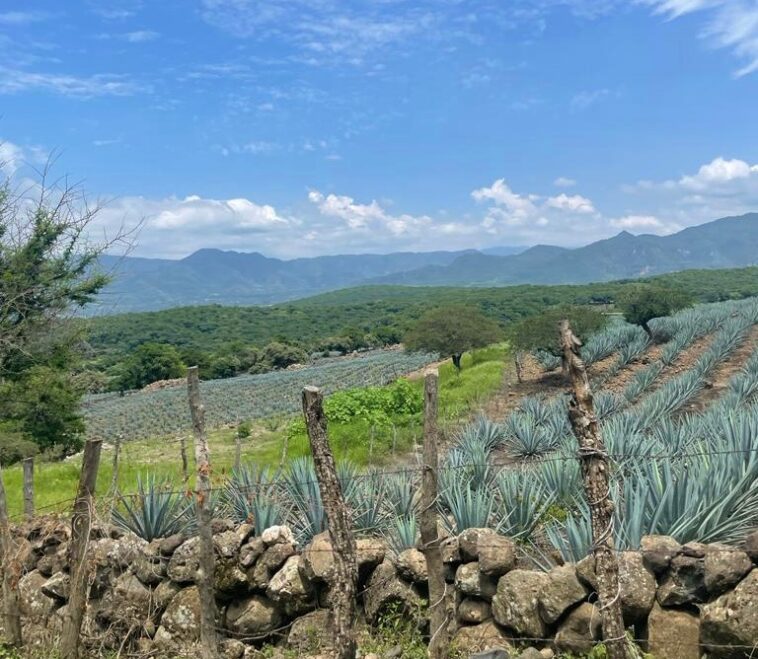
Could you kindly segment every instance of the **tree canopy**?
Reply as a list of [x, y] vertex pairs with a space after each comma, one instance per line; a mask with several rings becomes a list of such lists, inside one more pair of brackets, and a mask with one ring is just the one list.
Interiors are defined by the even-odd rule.
[[616, 306], [624, 315], [627, 322], [639, 325], [652, 337], [652, 332], [648, 323], [655, 318], [666, 316], [691, 305], [694, 301], [693, 297], [682, 289], [655, 283], [656, 284], [634, 284], [622, 290], [617, 299]]
[[428, 311], [422, 315], [414, 326], [406, 335], [404, 341], [405, 347], [410, 350], [422, 350], [450, 357], [457, 369], [461, 369], [461, 357], [466, 352], [498, 342], [502, 337], [502, 331], [499, 325], [475, 308], [462, 305], [450, 305]]
[[171, 344], [151, 343], [143, 344], [137, 348], [127, 360], [121, 380], [122, 389], [139, 389], [152, 382], [177, 378], [181, 377], [185, 374], [186, 368], [177, 349]]
[[559, 325], [562, 320], [568, 319], [575, 334], [580, 338], [585, 338], [601, 329], [607, 322], [607, 318], [598, 310], [588, 307], [582, 306], [560, 305], [546, 310], [541, 313], [523, 319], [509, 326], [507, 333], [507, 337], [512, 346], [518, 351], [526, 352], [542, 350], [557, 356], [561, 354], [559, 330]]

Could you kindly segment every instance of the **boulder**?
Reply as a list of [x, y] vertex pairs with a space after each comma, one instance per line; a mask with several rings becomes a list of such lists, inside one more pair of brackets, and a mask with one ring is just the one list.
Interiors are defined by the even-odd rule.
[[226, 624], [229, 630], [236, 634], [255, 636], [265, 634], [272, 631], [281, 625], [283, 620], [280, 610], [272, 601], [262, 595], [254, 595], [231, 603], [226, 612]]
[[156, 634], [156, 641], [160, 636], [163, 640], [182, 644], [194, 642], [199, 639], [200, 617], [200, 600], [198, 588], [194, 586], [179, 591], [170, 601], [160, 620], [160, 626]]
[[588, 595], [587, 588], [577, 579], [576, 568], [572, 565], [564, 565], [551, 570], [547, 574], [547, 581], [539, 596], [539, 609], [542, 619], [549, 624], [556, 622], [564, 613], [568, 609], [577, 603], [586, 599]]
[[384, 560], [387, 551], [386, 544], [380, 538], [365, 537], [356, 539], [356, 547], [358, 568], [360, 577], [365, 578], [377, 566]]
[[288, 526], [273, 526], [263, 531], [261, 538], [267, 548], [268, 547], [277, 544], [286, 544], [295, 545], [296, 543], [294, 536], [291, 530]]
[[219, 644], [222, 659], [243, 659], [246, 650], [246, 646], [242, 641], [235, 639], [224, 639]]
[[275, 573], [281, 568], [289, 557], [295, 554], [295, 547], [290, 544], [274, 544], [267, 548], [256, 562], [253, 568], [247, 571], [247, 576], [250, 583], [256, 588], [265, 590], [271, 577]]
[[324, 532], [313, 537], [311, 541], [302, 551], [302, 567], [304, 575], [309, 581], [329, 582], [333, 576], [334, 568], [334, 557], [332, 551], [332, 546], [328, 532]]
[[330, 612], [324, 608], [306, 614], [293, 621], [287, 639], [288, 646], [302, 654], [310, 652], [330, 649], [333, 637], [333, 626]]
[[160, 540], [159, 549], [161, 555], [169, 557], [185, 542], [186, 538], [183, 534], [179, 533], [167, 537]]
[[755, 564], [758, 564], [758, 530], [756, 530], [746, 536], [745, 541], [745, 550], [748, 555]]
[[41, 574], [46, 577], [50, 577], [54, 574], [63, 570], [67, 563], [66, 551], [62, 550], [57, 547], [50, 547], [51, 551], [42, 555], [37, 562], [36, 567]]
[[668, 569], [673, 558], [678, 554], [681, 549], [681, 545], [671, 536], [656, 535], [642, 536], [640, 543], [641, 551], [645, 565], [652, 570], [654, 574], [661, 574]]
[[261, 538], [257, 537], [249, 538], [245, 544], [241, 545], [239, 555], [239, 563], [242, 568], [247, 570], [252, 567], [265, 550], [266, 548]]
[[452, 640], [452, 644], [460, 652], [462, 657], [467, 657], [471, 654], [491, 650], [503, 650], [511, 653], [514, 649], [509, 636], [500, 627], [490, 620], [477, 625], [461, 627], [455, 634]]
[[415, 548], [410, 548], [403, 551], [397, 556], [396, 561], [397, 571], [400, 577], [412, 583], [422, 583], [426, 582], [428, 577], [426, 559], [423, 553]]
[[197, 572], [199, 568], [199, 537], [194, 537], [179, 545], [172, 555], [168, 563], [167, 570], [167, 574], [170, 579], [180, 584], [190, 584], [195, 582]]
[[58, 572], [48, 579], [42, 584], [41, 589], [44, 595], [62, 602], [68, 600], [70, 589], [70, 575], [62, 572]]
[[213, 540], [214, 550], [217, 557], [230, 559], [232, 558], [236, 559], [243, 541], [236, 529], [232, 529], [213, 536]]
[[306, 612], [316, 607], [315, 593], [310, 583], [304, 578], [300, 569], [301, 559], [299, 555], [290, 556], [281, 569], [272, 576], [266, 591], [267, 596], [274, 602], [289, 616], [295, 616]]
[[663, 608], [656, 602], [653, 606], [648, 618], [648, 652], [655, 657], [675, 657], [679, 659], [700, 659], [700, 648], [699, 644], [700, 630], [699, 616], [688, 611]]
[[106, 537], [91, 542], [89, 548], [90, 555], [94, 557], [95, 566], [102, 568], [111, 568], [117, 571], [123, 571], [133, 564], [138, 556], [142, 554], [147, 550], [148, 542], [131, 533], [117, 539]]
[[170, 581], [162, 581], [153, 591], [153, 604], [158, 613], [163, 612], [171, 601], [182, 589], [180, 585]]
[[515, 569], [501, 577], [497, 586], [497, 591], [492, 601], [493, 618], [500, 624], [515, 631], [517, 635], [521, 637], [544, 638], [547, 633], [547, 627], [539, 612], [539, 597], [546, 587], [549, 579], [545, 573], [529, 570]]
[[47, 578], [38, 571], [35, 570], [23, 576], [19, 581], [18, 586], [19, 600], [21, 614], [25, 622], [31, 621], [44, 624], [56, 608], [56, 600], [46, 595], [42, 590], [43, 585], [47, 582]]
[[132, 565], [132, 570], [139, 580], [145, 585], [152, 586], [159, 584], [166, 577], [168, 560], [158, 552], [153, 551], [156, 547], [152, 546], [144, 550], [139, 552]]
[[724, 545], [715, 545], [710, 545], [704, 560], [704, 581], [705, 587], [711, 596], [720, 595], [735, 586], [753, 567], [752, 561], [747, 553], [738, 549]]
[[458, 563], [462, 561], [458, 537], [454, 536], [444, 539], [440, 544], [440, 550], [443, 563], [448, 564]]
[[457, 616], [459, 621], [465, 624], [479, 624], [491, 618], [491, 607], [489, 603], [483, 600], [468, 598], [462, 600], [457, 609]]
[[722, 595], [715, 600], [701, 607], [701, 621], [700, 640], [711, 657], [722, 659], [742, 658], [751, 654], [744, 648], [731, 648], [722, 646], [737, 645], [752, 647], [758, 642], [758, 583], [758, 570], [753, 569], [733, 590]]
[[458, 544], [462, 561], [470, 562], [478, 560], [480, 545], [484, 546], [488, 542], [490, 542], [492, 538], [497, 536], [496, 532], [492, 529], [486, 528], [471, 528], [465, 530], [458, 535]]
[[364, 608], [367, 621], [371, 624], [375, 624], [387, 608], [393, 605], [399, 607], [400, 612], [412, 613], [417, 609], [421, 601], [419, 596], [411, 585], [399, 578], [394, 565], [386, 558], [374, 571], [367, 584], [364, 594]]
[[480, 599], [491, 600], [497, 589], [496, 581], [480, 572], [479, 562], [472, 562], [459, 565], [456, 571], [455, 578], [455, 588], [462, 594], [471, 597], [482, 598]]
[[499, 577], [511, 570], [515, 568], [517, 559], [516, 546], [514, 542], [508, 538], [498, 535], [489, 535], [480, 537], [484, 539], [479, 541], [478, 546], [479, 566], [482, 573], [490, 577]]
[[569, 613], [559, 627], [554, 640], [556, 649], [561, 652], [582, 655], [589, 652], [597, 642], [602, 639], [601, 618], [599, 611], [595, 605], [585, 602]]
[[669, 570], [658, 587], [657, 594], [657, 600], [663, 606], [680, 606], [686, 604], [705, 602], [707, 598], [707, 591], [704, 580], [704, 561], [702, 557], [680, 554], [673, 559]]
[[216, 557], [214, 576], [214, 588], [218, 596], [225, 599], [244, 593], [249, 589], [249, 583], [247, 575], [239, 566], [236, 554], [228, 557]]
[[153, 609], [151, 592], [134, 574], [126, 573], [117, 578], [112, 587], [103, 596], [97, 616], [98, 621], [103, 621], [112, 625], [116, 625], [121, 629], [127, 630], [136, 624], [143, 627]]

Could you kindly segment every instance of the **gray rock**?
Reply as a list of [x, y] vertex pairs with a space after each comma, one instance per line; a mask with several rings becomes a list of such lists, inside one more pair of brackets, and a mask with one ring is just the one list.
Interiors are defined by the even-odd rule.
[[443, 563], [450, 564], [458, 563], [462, 561], [458, 538], [456, 535], [445, 539], [440, 543], [440, 550]]
[[491, 620], [477, 625], [461, 627], [455, 634], [452, 640], [453, 644], [464, 657], [474, 653], [498, 650], [513, 652], [513, 646], [508, 635]]
[[735, 586], [752, 569], [753, 565], [749, 555], [745, 552], [729, 546], [713, 544], [709, 548], [704, 559], [704, 583], [706, 588], [711, 596], [720, 595]]
[[293, 621], [287, 639], [287, 643], [289, 647], [302, 653], [331, 649], [333, 634], [333, 626], [330, 611], [322, 608], [300, 617]]
[[162, 581], [152, 592], [154, 606], [158, 613], [163, 612], [171, 601], [182, 589], [178, 584], [170, 581]]
[[707, 598], [707, 591], [704, 581], [704, 558], [686, 555], [678, 555], [672, 560], [670, 569], [659, 586], [657, 592], [657, 600], [663, 606], [680, 606], [686, 604], [705, 602]]
[[[511, 653], [505, 650], [488, 650], [483, 652], [479, 652], [469, 655], [469, 659], [510, 659]], [[519, 653], [519, 657], [520, 659], [524, 657], [524, 653]]]
[[151, 592], [134, 574], [126, 573], [117, 578], [112, 587], [104, 594], [97, 616], [98, 621], [103, 621], [111, 625], [115, 625], [121, 630], [127, 631], [136, 624], [143, 627], [153, 609]]
[[289, 557], [295, 554], [295, 549], [293, 545], [287, 544], [273, 544], [265, 550], [252, 569], [247, 571], [247, 576], [249, 581], [255, 588], [266, 589], [271, 576], [281, 568]]
[[243, 659], [246, 647], [246, 646], [243, 642], [236, 639], [224, 639], [219, 643], [222, 659]]
[[236, 559], [243, 541], [235, 528], [213, 536], [213, 541], [215, 553], [219, 558], [232, 558]]
[[62, 572], [58, 572], [48, 579], [41, 587], [43, 594], [59, 601], [65, 601], [68, 599], [70, 591], [70, 575]]
[[573, 565], [566, 565], [552, 569], [547, 575], [547, 582], [539, 596], [539, 610], [543, 620], [549, 624], [556, 622], [564, 613], [568, 609], [577, 603], [586, 599], [588, 594], [587, 590], [577, 577], [576, 570]]
[[364, 595], [364, 608], [367, 621], [371, 624], [375, 624], [388, 606], [394, 605], [398, 606], [401, 612], [412, 613], [420, 604], [420, 597], [411, 585], [399, 578], [395, 566], [386, 558], [376, 569], [368, 581]]
[[358, 567], [360, 576], [365, 577], [377, 566], [384, 560], [387, 551], [386, 544], [380, 538], [365, 537], [356, 539], [356, 552]]
[[132, 570], [137, 577], [143, 584], [151, 586], [157, 585], [166, 577], [168, 560], [161, 555], [156, 556], [153, 551], [141, 551], [136, 557], [132, 565]]
[[478, 545], [479, 566], [482, 573], [491, 577], [499, 577], [511, 570], [515, 568], [517, 559], [516, 546], [512, 540], [499, 535], [489, 535], [487, 536], [481, 536]]
[[195, 582], [197, 572], [199, 568], [199, 537], [194, 537], [179, 545], [173, 553], [168, 563], [167, 570], [167, 574], [170, 579], [180, 584], [189, 584]]
[[533, 647], [528, 647], [521, 651], [518, 656], [518, 659], [543, 659], [543, 656], [539, 650]]
[[561, 623], [555, 636], [555, 648], [562, 652], [577, 654], [581, 655], [589, 652], [602, 637], [601, 622], [601, 616], [596, 606], [587, 602], [584, 602], [568, 614], [565, 620]]
[[334, 571], [334, 557], [332, 551], [332, 546], [328, 532], [324, 532], [313, 537], [310, 543], [303, 549], [302, 556], [302, 569], [305, 577], [310, 581], [329, 582], [332, 578]]
[[421, 583], [426, 582], [428, 577], [426, 559], [423, 553], [417, 549], [413, 548], [409, 548], [401, 552], [396, 559], [396, 565], [397, 571], [400, 577], [412, 583]]
[[216, 557], [214, 576], [214, 587], [218, 596], [225, 599], [246, 593], [250, 585], [248, 580], [247, 573], [240, 568], [236, 554], [229, 557]]
[[467, 562], [477, 561], [479, 557], [479, 545], [483, 545], [497, 535], [493, 529], [485, 528], [471, 528], [464, 531], [458, 535], [458, 543], [462, 561]]
[[756, 530], [746, 536], [745, 541], [745, 550], [748, 555], [755, 564], [758, 564], [758, 530]]
[[162, 539], [159, 546], [160, 553], [164, 556], [170, 556], [187, 540], [183, 534], [179, 533], [180, 534], [175, 534]]
[[466, 624], [479, 624], [491, 618], [491, 607], [489, 603], [483, 600], [468, 598], [462, 600], [457, 609], [457, 616], [459, 621]]
[[236, 634], [255, 636], [271, 632], [282, 624], [283, 618], [279, 609], [271, 600], [260, 595], [254, 595], [248, 598], [230, 603], [226, 613], [226, 624], [229, 629]]
[[478, 562], [463, 563], [458, 567], [455, 577], [455, 588], [462, 594], [470, 597], [474, 597], [487, 600], [491, 600], [497, 589], [496, 582], [491, 578], [481, 573]]
[[547, 633], [547, 627], [539, 612], [539, 597], [548, 584], [548, 578], [546, 574], [536, 571], [516, 569], [509, 572], [500, 579], [497, 586], [497, 591], [492, 601], [493, 618], [500, 624], [515, 631], [519, 637], [544, 638]]
[[722, 646], [754, 646], [758, 641], [758, 582], [758, 570], [753, 569], [733, 590], [720, 596], [715, 600], [701, 607], [701, 621], [700, 640], [711, 657], [721, 659], [735, 659], [749, 656], [750, 652], [744, 648], [731, 648]]
[[281, 569], [272, 576], [266, 591], [267, 596], [283, 610], [288, 616], [296, 616], [315, 608], [316, 602], [314, 590], [310, 583], [304, 578], [300, 569], [301, 559], [299, 555], [290, 556]]
[[135, 535], [130, 533], [117, 540], [107, 537], [91, 542], [89, 548], [90, 555], [94, 557], [95, 565], [102, 568], [111, 568], [117, 571], [122, 571], [132, 565], [137, 557], [147, 551], [148, 543]]
[[292, 545], [296, 544], [294, 536], [291, 530], [288, 526], [273, 526], [263, 531], [261, 538], [267, 547], [277, 544], [288, 544]]
[[669, 568], [672, 559], [678, 554], [681, 549], [681, 545], [673, 538], [669, 536], [655, 535], [641, 537], [640, 546], [644, 563], [649, 568], [656, 574], [661, 574]]
[[161, 639], [165, 641], [176, 642], [184, 644], [194, 642], [199, 639], [200, 616], [200, 601], [198, 589], [194, 586], [182, 590], [175, 595], [168, 605], [160, 620], [160, 626], [156, 633], [156, 640]]
[[697, 615], [687, 611], [662, 608], [656, 601], [648, 617], [648, 652], [655, 657], [675, 657], [679, 659], [700, 659], [700, 621]]
[[19, 601], [21, 613], [26, 625], [30, 621], [45, 624], [57, 606], [56, 600], [44, 594], [42, 589], [48, 578], [35, 570], [21, 577], [18, 584]]
[[239, 556], [239, 561], [240, 565], [244, 570], [252, 567], [265, 550], [266, 548], [262, 540], [258, 537], [248, 539], [246, 543], [241, 546]]

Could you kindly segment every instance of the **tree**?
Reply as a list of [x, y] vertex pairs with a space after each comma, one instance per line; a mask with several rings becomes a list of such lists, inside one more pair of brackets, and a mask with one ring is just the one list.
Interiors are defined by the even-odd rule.
[[181, 360], [178, 350], [170, 344], [152, 343], [144, 343], [136, 349], [125, 363], [123, 373], [121, 377], [121, 388], [126, 389], [138, 389], [153, 382], [183, 377], [187, 368]]
[[653, 333], [648, 323], [653, 319], [669, 315], [693, 304], [693, 298], [687, 293], [680, 289], [656, 283], [654, 284], [637, 284], [631, 285], [622, 290], [617, 299], [616, 306], [624, 315], [627, 322], [639, 325], [652, 339]]
[[498, 342], [502, 337], [502, 331], [498, 324], [485, 316], [478, 309], [461, 305], [451, 305], [431, 310], [423, 314], [412, 329], [405, 335], [404, 344], [408, 350], [419, 350], [438, 353], [443, 356], [450, 356], [456, 368], [460, 372], [463, 353]]
[[560, 356], [561, 352], [560, 335], [560, 323], [564, 320], [568, 320], [576, 334], [583, 339], [600, 330], [607, 322], [607, 318], [597, 310], [588, 307], [568, 305], [560, 305], [546, 310], [541, 313], [524, 318], [508, 327], [506, 333], [507, 338], [513, 350], [518, 380], [522, 382], [522, 361], [523, 353], [541, 351], [547, 352], [556, 357]]

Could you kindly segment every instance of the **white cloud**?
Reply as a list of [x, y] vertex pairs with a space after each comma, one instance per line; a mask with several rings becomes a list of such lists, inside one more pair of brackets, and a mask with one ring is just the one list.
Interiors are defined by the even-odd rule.
[[45, 91], [73, 97], [87, 98], [101, 96], [129, 96], [148, 89], [138, 84], [126, 76], [114, 74], [97, 74], [89, 76], [82, 76], [34, 72], [0, 66], [0, 93], [10, 94], [28, 91]]
[[703, 12], [706, 18], [705, 28], [701, 31], [701, 37], [710, 45], [717, 48], [728, 48], [744, 63], [734, 74], [739, 77], [758, 71], [758, 4], [753, 0], [636, 0], [654, 8], [656, 13], [664, 14], [671, 19], [698, 12]]
[[40, 11], [8, 11], [6, 12], [0, 12], [0, 25], [4, 25], [19, 26], [47, 20], [52, 16], [48, 12]]
[[18, 146], [10, 142], [5, 142], [0, 139], [0, 171], [7, 177], [12, 176], [22, 164], [24, 157], [23, 150]]
[[151, 30], [140, 30], [136, 31], [128, 32], [123, 35], [125, 40], [131, 43], [142, 43], [156, 40], [160, 35], [159, 33]]
[[514, 193], [502, 178], [495, 181], [491, 186], [481, 188], [474, 190], [471, 194], [474, 199], [479, 202], [489, 200], [500, 206], [504, 207], [514, 218], [526, 218], [534, 214], [537, 210], [534, 202], [537, 198], [531, 195], [525, 196]]
[[681, 186], [694, 190], [703, 190], [754, 176], [758, 179], [758, 165], [751, 165], [740, 159], [727, 160], [722, 157], [718, 157], [709, 163], [702, 165], [696, 174], [683, 176], [679, 181]]
[[572, 212], [583, 213], [594, 213], [595, 209], [592, 202], [587, 198], [580, 195], [574, 195], [570, 196], [563, 193], [562, 194], [548, 198], [545, 204], [549, 207]]
[[566, 188], [575, 186], [577, 182], [573, 179], [566, 177], [561, 176], [554, 180], [553, 184], [558, 187], [562, 187]]
[[664, 228], [664, 223], [656, 217], [651, 215], [628, 215], [623, 217], [610, 220], [611, 226], [626, 230], [659, 230]]

